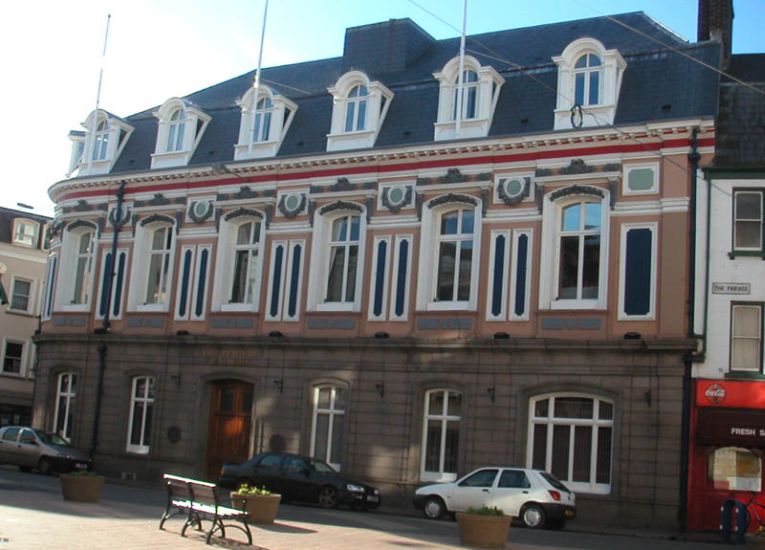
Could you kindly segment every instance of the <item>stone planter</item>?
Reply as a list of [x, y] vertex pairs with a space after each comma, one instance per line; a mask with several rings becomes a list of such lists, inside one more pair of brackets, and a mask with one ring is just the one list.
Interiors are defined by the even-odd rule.
[[265, 495], [239, 495], [233, 492], [231, 492], [231, 499], [233, 507], [237, 509], [244, 510], [247, 514], [250, 522], [260, 524], [269, 524], [273, 523], [277, 515], [281, 497], [279, 494]]
[[459, 530], [460, 545], [481, 548], [505, 548], [508, 535], [511, 517], [506, 515], [499, 516], [495, 516], [461, 513], [457, 513], [457, 518]]
[[101, 493], [105, 478], [104, 476], [96, 475], [91, 476], [87, 475], [74, 475], [60, 474], [60, 479], [61, 487], [64, 500], [79, 502], [99, 502], [101, 497]]

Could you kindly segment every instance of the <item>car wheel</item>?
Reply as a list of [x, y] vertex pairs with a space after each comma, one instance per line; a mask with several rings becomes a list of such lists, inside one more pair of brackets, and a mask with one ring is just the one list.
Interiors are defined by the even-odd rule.
[[445, 505], [442, 499], [436, 496], [430, 496], [425, 501], [423, 511], [425, 516], [430, 519], [440, 519], [446, 511]]
[[546, 518], [543, 508], [537, 504], [530, 504], [525, 506], [521, 512], [521, 520], [524, 526], [532, 529], [536, 529], [544, 527]]
[[330, 486], [325, 486], [320, 489], [318, 496], [318, 501], [319, 505], [323, 508], [335, 508], [338, 503], [338, 495], [337, 491], [334, 487]]
[[48, 458], [44, 457], [39, 460], [38, 468], [41, 475], [51, 475], [53, 472], [53, 462]]

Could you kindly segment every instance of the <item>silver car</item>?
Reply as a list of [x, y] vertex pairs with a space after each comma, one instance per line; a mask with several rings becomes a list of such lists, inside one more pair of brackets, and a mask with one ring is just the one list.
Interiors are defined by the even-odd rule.
[[23, 471], [29, 471], [35, 468], [43, 474], [50, 474], [54, 472], [67, 472], [77, 469], [90, 469], [92, 465], [90, 458], [84, 451], [74, 448], [64, 439], [57, 435], [41, 430], [28, 427], [16, 426], [7, 426], [0, 429], [0, 464], [6, 464], [17, 465]]

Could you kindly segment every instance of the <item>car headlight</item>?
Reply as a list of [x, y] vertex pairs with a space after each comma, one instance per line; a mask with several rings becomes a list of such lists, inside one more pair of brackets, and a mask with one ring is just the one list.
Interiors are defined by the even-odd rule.
[[364, 487], [355, 484], [349, 483], [346, 485], [346, 489], [351, 492], [359, 492], [363, 493], [364, 491]]

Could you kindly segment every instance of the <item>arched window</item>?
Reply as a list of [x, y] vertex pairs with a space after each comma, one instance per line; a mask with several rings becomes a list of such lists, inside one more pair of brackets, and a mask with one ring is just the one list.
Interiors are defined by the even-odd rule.
[[72, 287], [71, 304], [84, 305], [90, 302], [90, 294], [92, 286], [92, 278], [94, 250], [94, 241], [95, 233], [92, 231], [86, 231], [76, 236], [74, 271], [74, 277]]
[[330, 385], [322, 385], [314, 388], [313, 395], [313, 411], [311, 441], [311, 455], [325, 461], [337, 469], [341, 469], [345, 412], [346, 407], [345, 392], [341, 387]]
[[600, 57], [593, 53], [588, 53], [583, 55], [576, 61], [574, 70], [575, 84], [575, 104], [582, 106], [596, 105], [600, 104], [600, 99], [601, 95], [600, 88], [602, 80], [602, 63]]
[[269, 140], [271, 121], [273, 110], [273, 103], [269, 97], [263, 97], [258, 101], [255, 112], [253, 122], [253, 134], [252, 139], [253, 143], [261, 142], [265, 142]]
[[421, 477], [422, 481], [451, 481], [456, 479], [458, 464], [458, 457], [460, 433], [460, 426], [462, 418], [462, 394], [458, 391], [447, 389], [433, 389], [425, 393], [422, 451]]
[[148, 276], [144, 304], [168, 304], [169, 299], [170, 273], [169, 274], [173, 236], [173, 228], [169, 226], [160, 226], [151, 230], [148, 264]]
[[184, 133], [187, 117], [185, 111], [182, 109], [177, 109], [172, 114], [169, 121], [167, 145], [166, 152], [182, 151], [184, 148]]
[[530, 400], [527, 454], [527, 466], [548, 471], [563, 481], [575, 492], [606, 494], [610, 492], [613, 430], [614, 424], [614, 406], [611, 401], [583, 394], [548, 394], [535, 397]]
[[345, 132], [360, 131], [366, 130], [366, 115], [368, 90], [366, 86], [362, 85], [357, 85], [352, 89], [348, 95], [346, 110], [345, 127]]
[[236, 229], [236, 239], [233, 249], [233, 259], [229, 303], [250, 304], [254, 303], [254, 298], [257, 287], [259, 260], [261, 224], [259, 220], [250, 220], [239, 225]]
[[128, 432], [127, 451], [143, 454], [148, 454], [150, 447], [150, 439], [152, 423], [154, 396], [154, 378], [142, 376], [133, 378], [132, 382], [130, 410]]
[[55, 410], [52, 431], [68, 441], [71, 441], [73, 430], [73, 417], [77, 386], [77, 374], [70, 372], [66, 372], [58, 375], [57, 380]]
[[107, 154], [109, 137], [109, 124], [107, 120], [103, 120], [98, 123], [94, 137], [94, 142], [92, 154], [92, 160], [103, 160], [107, 158]]
[[326, 295], [326, 302], [339, 302], [354, 303], [356, 295], [356, 284], [360, 237], [360, 215], [346, 214], [333, 220], [331, 224], [331, 232], [328, 247], [328, 261]]
[[599, 201], [580, 200], [562, 207], [558, 235], [558, 258], [557, 299], [585, 300], [598, 298], [600, 282], [601, 230], [602, 206]]
[[441, 213], [439, 220], [439, 231], [437, 239], [437, 258], [435, 300], [448, 302], [465, 301], [469, 300], [471, 295], [471, 278], [474, 243], [474, 210], [470, 208], [462, 208]]
[[[470, 70], [463, 70], [462, 95], [462, 107], [460, 116], [462, 120], [475, 119], [478, 115], [478, 93], [479, 85], [477, 72]], [[458, 106], [460, 102], [459, 91], [460, 93], [459, 81], [455, 80], [454, 86], [452, 119], [457, 119]]]

